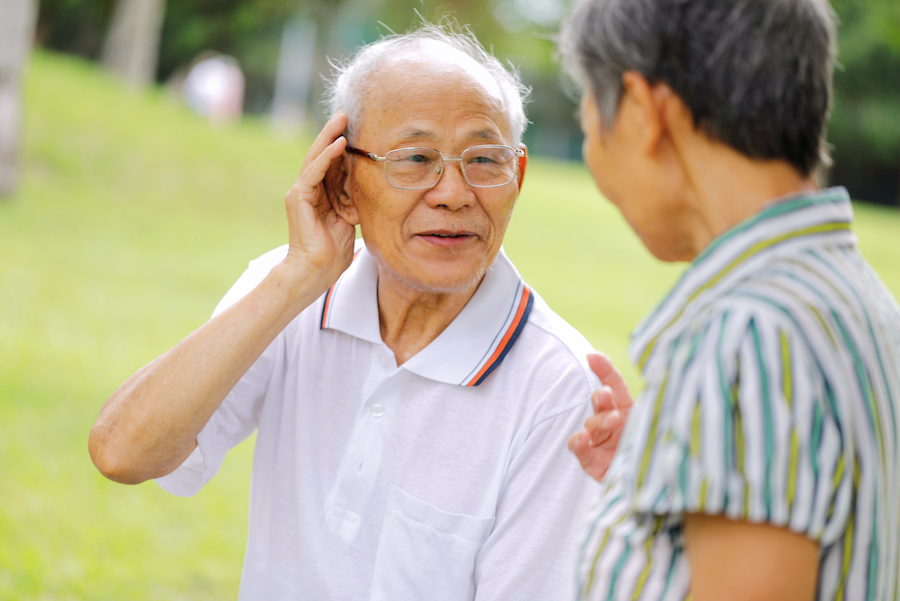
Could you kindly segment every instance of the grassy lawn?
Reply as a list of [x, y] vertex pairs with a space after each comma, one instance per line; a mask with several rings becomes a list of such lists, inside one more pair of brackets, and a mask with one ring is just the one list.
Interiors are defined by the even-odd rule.
[[[87, 434], [105, 399], [124, 379], [200, 325], [249, 260], [287, 240], [282, 198], [297, 174], [306, 148], [300, 142], [274, 140], [263, 122], [248, 121], [228, 130], [210, 128], [163, 94], [130, 94], [84, 62], [38, 53], [28, 74], [25, 173], [20, 196], [0, 205], [0, 473], [0, 599], [235, 599], [245, 543], [251, 443], [235, 448], [219, 475], [194, 499], [171, 497], [151, 482], [133, 488], [108, 482], [92, 467], [86, 448]], [[611, 206], [603, 202], [582, 166], [533, 160], [505, 248], [529, 283], [562, 315], [616, 360], [634, 387], [640, 384], [625, 354], [628, 332], [680, 274], [683, 267], [661, 264], [650, 257]], [[857, 227], [863, 250], [896, 295], [900, 295], [900, 212], [859, 206]]]

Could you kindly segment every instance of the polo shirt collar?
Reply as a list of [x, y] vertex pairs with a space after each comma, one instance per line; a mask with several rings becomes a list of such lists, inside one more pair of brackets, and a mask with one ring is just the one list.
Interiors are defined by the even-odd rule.
[[787, 245], [818, 245], [838, 243], [855, 243], [856, 237], [850, 230], [853, 213], [848, 193], [842, 186], [818, 192], [773, 200], [760, 211], [714, 239], [691, 263], [688, 268], [661, 303], [642, 320], [633, 333], [629, 352], [632, 359], [643, 371], [659, 337], [686, 313], [686, 308], [696, 302], [706, 303], [726, 290], [730, 289], [759, 265], [759, 260]]
[[[515, 343], [529, 316], [534, 300], [534, 295], [501, 249], [475, 293], [459, 314], [437, 338], [400, 367], [426, 378], [450, 384], [465, 386], [476, 386], [482, 383], [501, 363]], [[380, 331], [377, 301], [377, 264], [364, 245], [360, 245], [352, 263], [326, 295], [320, 322], [320, 328], [336, 330], [374, 344], [383, 345]]]

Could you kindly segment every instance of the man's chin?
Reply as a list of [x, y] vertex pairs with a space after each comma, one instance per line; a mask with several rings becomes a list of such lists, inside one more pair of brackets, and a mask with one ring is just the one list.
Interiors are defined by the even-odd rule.
[[422, 273], [401, 278], [402, 284], [414, 291], [432, 294], [461, 294], [474, 291], [480, 283], [486, 271], [486, 265], [478, 268], [459, 272], [438, 269], [426, 273]]

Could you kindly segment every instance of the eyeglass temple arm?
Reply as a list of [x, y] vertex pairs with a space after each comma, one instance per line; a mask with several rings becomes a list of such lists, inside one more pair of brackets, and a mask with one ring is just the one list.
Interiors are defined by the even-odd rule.
[[348, 145], [345, 149], [348, 152], [362, 156], [371, 160], [381, 162], [385, 160], [385, 157], [380, 157], [373, 153], [360, 149], [352, 147]]

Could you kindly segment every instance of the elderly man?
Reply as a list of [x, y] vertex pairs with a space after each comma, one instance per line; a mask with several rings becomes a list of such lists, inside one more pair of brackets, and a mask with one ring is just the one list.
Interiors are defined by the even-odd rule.
[[[845, 189], [818, 190], [813, 173], [820, 160], [830, 99], [834, 28], [826, 0], [581, 0], [562, 34], [564, 54], [586, 89], [582, 106], [585, 158], [604, 195], [617, 206], [651, 252], [661, 260], [693, 262], [671, 292], [635, 331], [631, 351], [646, 380], [643, 401], [635, 405], [583, 537], [577, 572], [580, 600], [897, 600], [900, 583], [900, 308], [859, 252], [851, 227], [852, 209]], [[628, 392], [604, 359], [595, 358], [611, 376], [597, 396], [597, 408], [630, 405]], [[569, 444], [588, 469], [592, 464], [592, 420]]]
[[[500, 247], [528, 164], [520, 138], [525, 125], [521, 83], [470, 36], [429, 28], [381, 40], [363, 49], [333, 80], [330, 99], [334, 114], [310, 149], [299, 178], [286, 197], [290, 243], [255, 260], [215, 310], [214, 318], [126, 381], [107, 401], [90, 435], [91, 456], [102, 473], [118, 482], [135, 483], [152, 478], [177, 495], [193, 495], [216, 473], [228, 450], [258, 428], [251, 489], [249, 532], [240, 599], [505, 600], [569, 599], [575, 537], [590, 498], [590, 485], [566, 449], [566, 440], [590, 415], [585, 399], [596, 383], [585, 360], [590, 346], [524, 283]], [[362, 239], [354, 245], [354, 225], [361, 227]]]

